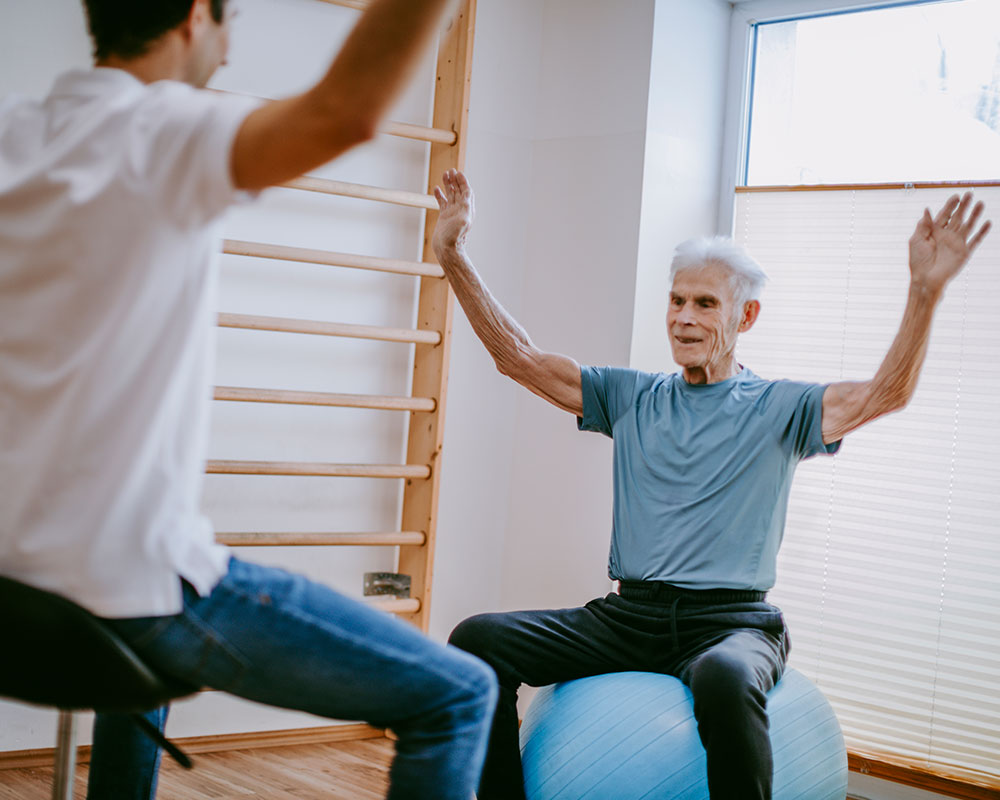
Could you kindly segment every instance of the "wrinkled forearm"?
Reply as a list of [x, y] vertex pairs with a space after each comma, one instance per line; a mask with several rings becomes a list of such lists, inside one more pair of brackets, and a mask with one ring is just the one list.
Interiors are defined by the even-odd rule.
[[442, 247], [435, 252], [447, 278], [474, 331], [493, 359], [500, 373], [519, 380], [523, 369], [523, 362], [535, 348], [526, 332], [495, 298], [482, 280], [461, 245], [454, 247]]
[[929, 289], [914, 283], [910, 287], [907, 302], [899, 330], [876, 375], [870, 381], [834, 384], [829, 387], [824, 402], [823, 434], [825, 442], [835, 441], [868, 422], [906, 406], [914, 394], [926, 356], [934, 314], [942, 291]]
[[871, 404], [877, 413], [882, 414], [903, 408], [913, 396], [926, 355], [934, 313], [942, 292], [923, 289], [911, 284], [907, 303], [899, 330], [882, 364], [871, 382]]

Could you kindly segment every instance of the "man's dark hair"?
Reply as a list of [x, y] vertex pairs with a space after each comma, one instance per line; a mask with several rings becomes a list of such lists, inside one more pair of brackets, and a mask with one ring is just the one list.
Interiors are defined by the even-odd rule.
[[[113, 55], [123, 58], [131, 58], [143, 55], [151, 44], [167, 32], [181, 24], [188, 15], [195, 0], [84, 0], [96, 59], [101, 60]], [[210, 9], [213, 19], [217, 22], [222, 23], [226, 0], [210, 0]]]

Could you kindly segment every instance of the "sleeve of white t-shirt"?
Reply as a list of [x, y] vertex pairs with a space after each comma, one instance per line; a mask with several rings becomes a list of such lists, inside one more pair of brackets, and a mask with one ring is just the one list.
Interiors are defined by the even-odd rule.
[[162, 81], [151, 85], [134, 117], [134, 126], [129, 138], [131, 167], [156, 205], [178, 224], [184, 227], [202, 225], [214, 219], [232, 204], [249, 195], [234, 187], [231, 170], [231, 152], [236, 133], [248, 114], [260, 105], [260, 100], [240, 96], [216, 94], [171, 81]]

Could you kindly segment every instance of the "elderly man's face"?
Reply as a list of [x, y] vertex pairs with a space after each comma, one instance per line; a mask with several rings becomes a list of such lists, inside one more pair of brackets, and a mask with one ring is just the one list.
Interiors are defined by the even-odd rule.
[[667, 315], [667, 328], [673, 357], [676, 363], [686, 369], [704, 369], [709, 372], [727, 364], [732, 355], [744, 315], [734, 299], [728, 271], [717, 264], [708, 264], [701, 268], [684, 270], [676, 274], [671, 290]]

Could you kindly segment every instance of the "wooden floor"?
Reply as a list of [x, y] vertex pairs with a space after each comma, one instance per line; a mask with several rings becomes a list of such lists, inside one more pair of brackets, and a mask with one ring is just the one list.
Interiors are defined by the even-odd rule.
[[[194, 770], [183, 770], [167, 756], [163, 759], [157, 800], [251, 800], [256, 797], [271, 800], [381, 800], [386, 792], [388, 771], [393, 754], [393, 743], [387, 739], [368, 739], [357, 741], [316, 744], [194, 755]], [[52, 768], [0, 770], [0, 800], [48, 800], [51, 796]], [[75, 798], [81, 800], [85, 797], [87, 765], [78, 765]]]

